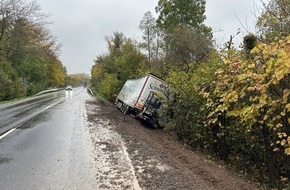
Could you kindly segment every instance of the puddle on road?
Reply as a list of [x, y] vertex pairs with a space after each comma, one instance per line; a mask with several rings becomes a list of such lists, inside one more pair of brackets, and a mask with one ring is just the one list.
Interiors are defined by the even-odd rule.
[[[141, 190], [141, 188], [136, 177], [135, 172], [128, 154], [124, 143], [122, 140], [121, 136], [112, 130], [113, 128], [108, 120], [103, 120], [98, 118], [94, 118], [94, 123], [88, 122], [89, 129], [91, 136], [92, 141], [94, 145], [94, 158], [97, 164], [96, 167], [98, 174], [96, 178], [99, 184], [99, 189], [124, 189]], [[99, 110], [94, 108], [94, 113]]]

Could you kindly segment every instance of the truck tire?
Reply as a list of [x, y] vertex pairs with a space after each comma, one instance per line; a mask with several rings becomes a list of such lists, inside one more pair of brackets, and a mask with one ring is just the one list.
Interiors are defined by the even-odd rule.
[[120, 110], [123, 114], [123, 112], [125, 105], [124, 103], [123, 103], [120, 108]]
[[121, 111], [124, 115], [128, 112], [129, 108], [129, 106], [123, 103], [120, 110], [121, 110]]
[[129, 106], [127, 105], [124, 106], [123, 114], [126, 115], [129, 109]]

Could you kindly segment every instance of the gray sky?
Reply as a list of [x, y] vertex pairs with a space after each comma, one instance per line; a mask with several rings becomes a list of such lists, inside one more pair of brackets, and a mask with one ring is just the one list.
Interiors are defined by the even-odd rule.
[[[76, 73], [83, 73], [90, 74], [90, 69], [94, 63], [93, 61], [97, 56], [107, 52], [106, 42], [103, 37], [112, 35], [114, 31], [122, 32], [127, 37], [140, 40], [141, 33], [138, 28], [140, 21], [146, 12], [151, 11], [155, 16], [155, 8], [159, 0], [81, 0], [36, 0], [44, 12], [49, 14], [50, 18], [53, 22], [49, 27], [53, 34], [62, 45], [60, 59], [67, 70], [69, 74]], [[218, 47], [229, 39], [229, 35], [235, 35], [240, 27], [243, 32], [244, 30], [240, 22], [251, 32], [254, 32], [255, 17], [253, 13], [258, 15], [258, 11], [254, 12], [261, 0], [207, 0], [207, 4], [206, 13], [207, 19], [205, 23], [213, 28]], [[243, 33], [235, 38], [237, 42], [241, 41]]]

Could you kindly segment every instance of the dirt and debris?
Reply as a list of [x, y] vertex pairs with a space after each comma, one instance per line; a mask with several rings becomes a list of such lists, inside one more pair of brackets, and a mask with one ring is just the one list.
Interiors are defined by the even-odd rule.
[[[92, 135], [92, 141], [95, 145], [96, 153], [104, 150], [112, 153], [103, 160], [105, 168], [107, 163], [116, 167], [107, 167], [107, 171], [95, 178], [101, 183], [100, 189], [109, 189], [113, 187], [116, 189], [135, 189], [182, 190], [205, 190], [209, 189], [216, 190], [251, 190], [260, 188], [253, 185], [224, 167], [206, 159], [200, 154], [196, 153], [185, 145], [177, 141], [175, 136], [161, 129], [154, 129], [143, 125], [138, 121], [128, 115], [123, 115], [117, 108], [112, 105], [95, 100], [86, 102], [87, 112], [87, 119], [90, 124], [89, 130]], [[99, 132], [105, 130], [99, 130], [98, 127], [106, 128], [108, 132]], [[97, 160], [104, 155], [96, 155]], [[130, 160], [130, 164], [126, 164], [126, 160]]]

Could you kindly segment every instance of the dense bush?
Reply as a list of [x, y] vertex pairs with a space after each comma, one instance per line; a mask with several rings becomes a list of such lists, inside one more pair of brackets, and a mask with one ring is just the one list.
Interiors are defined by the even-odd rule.
[[247, 59], [243, 58], [240, 54], [225, 60], [226, 68], [217, 70], [216, 75], [216, 79], [212, 84], [209, 93], [203, 93], [208, 100], [207, 106], [212, 110], [208, 116], [208, 124], [217, 129], [217, 135], [222, 135], [227, 141], [225, 153], [226, 157], [242, 168], [247, 164], [252, 165], [243, 169], [254, 174], [263, 181], [270, 182], [274, 187], [279, 186], [281, 187], [285, 181], [289, 182], [290, 168], [290, 95], [290, 36], [269, 44], [258, 44], [251, 52], [251, 58]]
[[5, 101], [9, 100], [13, 98], [18, 98], [25, 95], [24, 89], [22, 83], [22, 79], [19, 77], [18, 77], [17, 73], [7, 61], [0, 57], [0, 101]]

